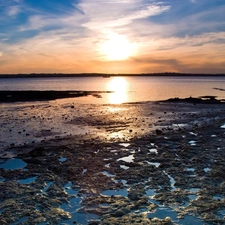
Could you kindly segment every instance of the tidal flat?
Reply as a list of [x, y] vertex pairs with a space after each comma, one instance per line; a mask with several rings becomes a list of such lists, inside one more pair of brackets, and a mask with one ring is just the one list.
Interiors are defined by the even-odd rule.
[[225, 224], [225, 216], [225, 104], [221, 103], [187, 102], [183, 101], [179, 102], [143, 102], [114, 105], [76, 104], [71, 100], [66, 100], [20, 103], [5, 103], [0, 105], [0, 125], [1, 129], [0, 152], [0, 224], [87, 224], [91, 225], [144, 224], [164, 225], [169, 224]]

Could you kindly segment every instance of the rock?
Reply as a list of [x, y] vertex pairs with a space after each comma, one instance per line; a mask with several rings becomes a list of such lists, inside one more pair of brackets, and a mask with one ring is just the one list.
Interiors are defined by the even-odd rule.
[[115, 216], [118, 217], [120, 217], [127, 214], [128, 212], [129, 214], [129, 210], [125, 208], [120, 208], [122, 209], [118, 209], [115, 213]]
[[163, 134], [162, 130], [156, 129], [156, 131], [155, 131], [157, 135], [162, 135]]
[[88, 220], [88, 225], [99, 225], [100, 223], [100, 221], [98, 220], [90, 220], [89, 222]]

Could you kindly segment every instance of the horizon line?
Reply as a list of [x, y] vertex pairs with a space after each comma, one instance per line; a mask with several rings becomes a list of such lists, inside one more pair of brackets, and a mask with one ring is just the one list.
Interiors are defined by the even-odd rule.
[[0, 78], [35, 78], [42, 77], [40, 78], [49, 77], [101, 77], [99, 76], [107, 78], [112, 76], [225, 76], [225, 73], [190, 73], [170, 72], [158, 72], [156, 73], [133, 73], [135, 74], [129, 73], [20, 73], [0, 74]]

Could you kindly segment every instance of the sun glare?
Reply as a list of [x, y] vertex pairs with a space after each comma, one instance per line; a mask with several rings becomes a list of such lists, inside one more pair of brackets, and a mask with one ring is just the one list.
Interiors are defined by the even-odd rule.
[[112, 104], [119, 104], [123, 103], [127, 101], [127, 82], [125, 78], [121, 77], [115, 77], [111, 80], [110, 80], [107, 86], [108, 86], [108, 90], [113, 91], [113, 92], [110, 96], [109, 102]]
[[102, 43], [101, 44], [101, 54], [103, 54], [104, 58], [108, 60], [115, 60], [113, 61], [120, 60], [124, 60], [128, 58], [132, 54], [133, 48], [133, 44], [129, 42], [125, 36], [114, 33], [110, 33], [112, 34], [109, 34], [105, 41]]

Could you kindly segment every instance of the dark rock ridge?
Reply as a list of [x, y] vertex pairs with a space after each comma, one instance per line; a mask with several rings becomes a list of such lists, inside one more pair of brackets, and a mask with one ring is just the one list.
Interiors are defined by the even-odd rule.
[[102, 97], [98, 94], [104, 93], [108, 93], [109, 92], [93, 91], [35, 91], [27, 90], [25, 91], [0, 91], [0, 102], [9, 102], [28, 101], [39, 101], [52, 100], [64, 98], [70, 98], [86, 96], [91, 95], [95, 97]]
[[177, 98], [171, 98], [160, 102], [167, 102], [182, 103], [186, 103], [201, 104], [199, 103], [208, 104], [213, 104], [224, 103], [224, 100], [220, 100], [216, 99], [216, 96], [203, 96], [196, 98], [192, 97], [186, 98], [181, 98], [175, 97]]

